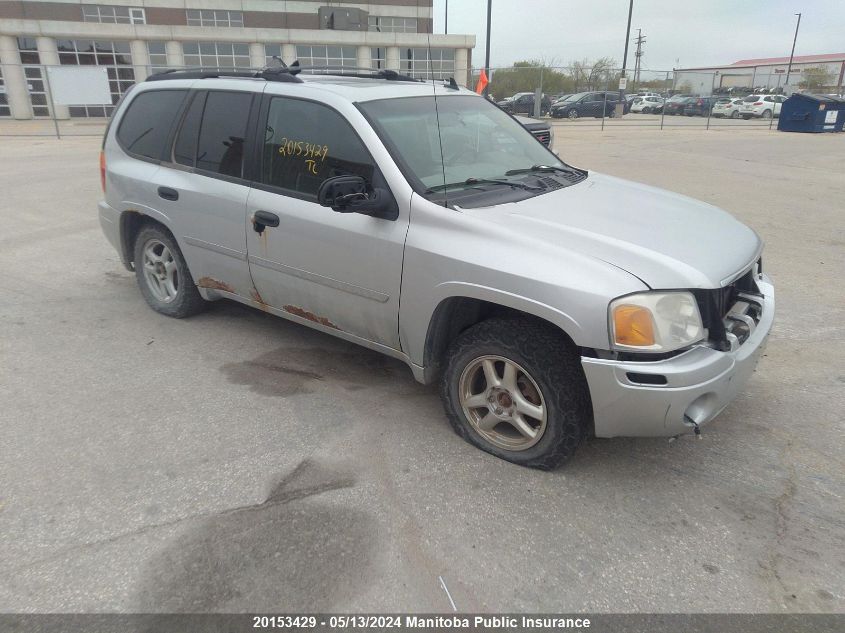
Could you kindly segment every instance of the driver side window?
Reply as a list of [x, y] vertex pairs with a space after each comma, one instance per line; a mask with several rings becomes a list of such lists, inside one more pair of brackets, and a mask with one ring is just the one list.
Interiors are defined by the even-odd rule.
[[316, 200], [319, 185], [329, 177], [343, 175], [359, 175], [372, 182], [376, 169], [368, 151], [350, 125], [340, 114], [328, 107], [317, 103], [284, 97], [276, 97], [271, 100], [266, 121], [262, 151], [261, 183], [283, 189], [300, 198]]

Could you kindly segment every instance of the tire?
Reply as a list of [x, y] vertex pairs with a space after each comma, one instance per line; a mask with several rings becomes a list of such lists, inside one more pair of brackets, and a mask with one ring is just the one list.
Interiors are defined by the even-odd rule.
[[742, 118], [742, 116], [739, 111], [735, 111], [731, 114], [731, 118], [734, 119], [738, 119]]
[[[525, 319], [493, 318], [473, 326], [460, 335], [451, 346], [441, 385], [441, 396], [447, 417], [455, 432], [469, 443], [499, 458], [524, 466], [550, 470], [571, 458], [586, 436], [592, 424], [592, 410], [589, 391], [577, 353], [558, 330], [549, 325]], [[517, 427], [496, 415], [493, 408], [502, 405], [505, 418], [529, 424], [536, 437], [518, 431]], [[489, 361], [502, 384], [490, 389], [485, 365]], [[506, 363], [514, 367], [511, 384], [520, 392], [511, 399], [505, 369]], [[527, 404], [544, 413], [545, 418], [524, 416], [520, 412]], [[484, 431], [478, 426], [487, 419], [495, 425]], [[467, 398], [475, 395], [479, 405], [473, 406]]]
[[751, 118], [751, 116], [749, 115], [742, 115], [742, 118], [745, 120], [750, 120]]
[[[206, 303], [199, 293], [183, 256], [175, 240], [169, 231], [160, 225], [149, 225], [141, 229], [135, 240], [134, 255], [136, 278], [142, 294], [150, 307], [161, 314], [176, 318], [184, 318], [198, 313], [205, 309]], [[160, 283], [154, 279], [160, 279]]]
[[772, 111], [767, 109], [761, 114], [762, 118], [768, 120], [772, 119]]
[[641, 111], [642, 114], [647, 114], [651, 113], [651, 109], [648, 107], [644, 107]]
[[574, 120], [579, 118], [579, 114], [576, 110], [572, 109], [567, 113], [567, 117], [571, 120]]

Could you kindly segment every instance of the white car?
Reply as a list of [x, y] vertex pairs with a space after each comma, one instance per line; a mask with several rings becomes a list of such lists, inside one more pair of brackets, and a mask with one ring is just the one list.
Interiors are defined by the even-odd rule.
[[749, 95], [743, 99], [743, 103], [740, 107], [740, 112], [742, 117], [747, 120], [753, 117], [767, 119], [780, 116], [781, 105], [787, 98], [782, 95]]
[[714, 105], [712, 111], [712, 116], [738, 119], [742, 117], [741, 108], [744, 100], [736, 98], [730, 99], [732, 98], [719, 98]]
[[631, 107], [631, 112], [647, 113], [658, 113], [662, 111], [664, 103], [664, 100], [661, 96], [648, 96], [635, 97]]

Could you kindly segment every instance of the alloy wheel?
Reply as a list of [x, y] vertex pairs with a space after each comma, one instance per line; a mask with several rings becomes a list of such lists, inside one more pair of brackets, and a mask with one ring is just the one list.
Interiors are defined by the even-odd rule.
[[162, 242], [156, 239], [150, 239], [143, 247], [143, 265], [144, 276], [150, 291], [157, 300], [163, 303], [170, 303], [177, 297], [179, 286], [178, 266], [169, 248]]
[[542, 438], [547, 426], [548, 412], [542, 393], [534, 379], [516, 362], [500, 356], [486, 355], [475, 359], [466, 366], [459, 379], [459, 394], [462, 410], [472, 427], [487, 441], [500, 448], [513, 451], [525, 450], [535, 445]]

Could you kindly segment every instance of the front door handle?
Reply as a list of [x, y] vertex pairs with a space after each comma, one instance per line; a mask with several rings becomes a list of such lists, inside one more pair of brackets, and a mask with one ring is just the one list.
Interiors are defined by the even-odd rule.
[[172, 201], [177, 201], [179, 197], [179, 194], [177, 190], [168, 187], [160, 186], [157, 191], [159, 196], [164, 199]]
[[253, 227], [256, 232], [260, 234], [262, 233], [266, 227], [278, 227], [280, 222], [279, 217], [275, 214], [266, 211], [258, 210], [253, 215]]

